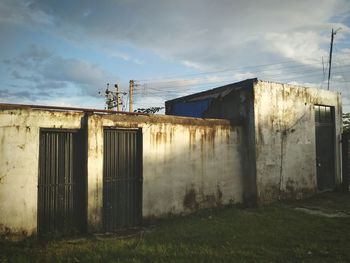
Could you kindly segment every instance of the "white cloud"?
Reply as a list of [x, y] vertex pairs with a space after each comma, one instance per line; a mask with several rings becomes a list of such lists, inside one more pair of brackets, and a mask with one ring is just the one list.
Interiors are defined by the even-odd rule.
[[28, 1], [6, 0], [2, 0], [0, 7], [0, 23], [21, 24], [32, 26], [36, 25], [51, 26], [54, 24], [54, 17], [50, 15], [44, 11], [39, 9], [34, 10], [30, 8], [30, 2]]
[[[299, 63], [311, 64], [315, 59], [319, 60], [328, 53], [329, 30], [335, 26], [344, 28], [344, 34], [348, 34], [349, 28], [342, 21], [348, 17], [350, 9], [350, 4], [348, 0], [326, 0], [284, 1], [275, 0], [257, 1], [231, 1], [227, 0], [217, 1], [203, 0], [187, 1], [183, 0], [175, 1], [160, 1], [156, 0], [144, 1], [109, 1], [95, 2], [78, 0], [73, 2], [67, 1], [33, 0], [28, 3], [18, 0], [6, 1], [1, 4], [3, 13], [15, 13], [20, 16], [23, 23], [38, 23], [33, 17], [47, 16], [52, 26], [45, 25], [41, 30], [52, 31], [80, 44], [87, 43], [106, 43], [112, 42], [129, 43], [136, 47], [147, 48], [153, 51], [160, 56], [175, 59], [187, 66], [197, 70], [216, 69], [234, 65], [258, 64], [262, 62], [284, 59], [290, 59]], [[111, 56], [139, 64], [144, 62], [125, 53], [116, 50], [111, 52]], [[331, 21], [335, 16], [338, 21]]]
[[[75, 1], [33, 0], [29, 1], [13, 0], [3, 0], [0, 5], [0, 23], [8, 25], [20, 23], [75, 43], [92, 47], [99, 46], [103, 53], [106, 43], [122, 43], [141, 50], [148, 49], [159, 56], [179, 63], [197, 71], [212, 71], [230, 68], [235, 70], [216, 75], [207, 75], [200, 80], [184, 81], [180, 80], [163, 87], [177, 87], [172, 89], [180, 95], [183, 90], [191, 91], [190, 86], [182, 87], [186, 83], [197, 85], [233, 81], [256, 76], [269, 80], [315, 84], [322, 83], [323, 77], [321, 58], [327, 62], [330, 30], [334, 28], [343, 27], [335, 39], [348, 40], [350, 32], [348, 22], [350, 11], [350, 0], [315, 0], [293, 1], [267, 0], [263, 1], [233, 0], [212, 1], [208, 0], [163, 0], [152, 0], [144, 1], [130, 0], [108, 1]], [[53, 55], [43, 62], [39, 50], [35, 59], [34, 51], [31, 59], [24, 62], [17, 61], [18, 65], [27, 63], [27, 71], [23, 72], [13, 69], [13, 75], [23, 79], [35, 77], [60, 83], [67, 82], [76, 86], [92, 95], [97, 86], [114, 76], [91, 62], [72, 58], [64, 58]], [[112, 57], [137, 64], [146, 63], [129, 54], [116, 49], [107, 50]], [[337, 69], [341, 61], [349, 61], [349, 51], [342, 49], [334, 57], [334, 79], [341, 75]], [[266, 65], [263, 67], [245, 67], [262, 64]], [[287, 64], [276, 63], [287, 60]], [[168, 89], [164, 96], [170, 94]], [[338, 85], [340, 90], [345, 86]]]
[[55, 92], [61, 89], [65, 89], [66, 95], [68, 97], [72, 95], [82, 94], [89, 95], [93, 97], [97, 96], [99, 90], [103, 88], [101, 85], [117, 78], [114, 74], [102, 69], [97, 65], [84, 60], [68, 58], [64, 58], [54, 54], [46, 49], [35, 46], [31, 46], [26, 51], [14, 58], [6, 61], [5, 62], [12, 77], [17, 81], [22, 81], [22, 87], [27, 89], [28, 91], [33, 90], [32, 97], [38, 97], [34, 95], [40, 91], [54, 90]]
[[322, 57], [327, 58], [327, 52], [320, 46], [328, 43], [329, 39], [312, 31], [300, 32], [296, 32], [280, 33], [270, 33], [266, 35], [265, 40], [270, 44], [267, 49], [271, 52], [279, 53], [283, 57], [305, 64], [313, 66], [321, 67], [322, 65], [313, 63], [318, 60]]
[[143, 61], [133, 57], [130, 55], [124, 52], [121, 52], [117, 50], [112, 50], [108, 55], [115, 58], [124, 60], [125, 61], [129, 61], [139, 65], [144, 64], [144, 62]]

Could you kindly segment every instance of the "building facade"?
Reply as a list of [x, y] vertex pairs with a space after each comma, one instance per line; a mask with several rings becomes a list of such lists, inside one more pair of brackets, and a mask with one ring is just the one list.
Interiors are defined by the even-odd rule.
[[93, 233], [112, 232], [140, 225], [143, 219], [167, 216], [173, 214], [186, 214], [198, 209], [237, 203], [253, 204], [284, 198], [301, 198], [319, 191], [334, 189], [341, 181], [341, 97], [338, 93], [252, 79], [193, 95], [166, 102], [166, 113], [180, 115], [184, 112], [191, 117], [119, 113], [100, 110], [53, 107], [13, 105], [0, 104], [0, 233], [4, 236], [46, 235], [52, 233], [89, 232]]
[[189, 213], [197, 209], [233, 203], [242, 202], [242, 194], [241, 127], [232, 125], [228, 120], [201, 119], [151, 115], [119, 114], [110, 112], [29, 106], [1, 105], [0, 116], [0, 231], [5, 236], [25, 236], [36, 234], [42, 235], [58, 232], [113, 232], [119, 229], [138, 226], [142, 219]]
[[271, 82], [253, 79], [243, 81], [206, 91], [179, 98], [166, 102], [166, 114], [181, 116], [183, 111], [187, 109], [187, 116], [193, 116], [205, 118], [213, 118], [228, 119], [235, 123], [240, 123], [244, 132], [244, 143], [247, 147], [245, 159], [245, 185], [244, 198], [246, 202], [254, 201], [263, 202], [285, 197], [301, 197], [309, 192], [321, 191], [333, 189], [342, 182], [341, 164], [342, 105], [340, 93], [325, 90]]

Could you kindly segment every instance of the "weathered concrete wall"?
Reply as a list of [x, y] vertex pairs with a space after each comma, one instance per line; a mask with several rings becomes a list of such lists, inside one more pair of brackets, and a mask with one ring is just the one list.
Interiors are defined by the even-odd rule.
[[88, 166], [88, 183], [89, 187], [88, 196], [89, 200], [88, 215], [89, 228], [93, 231], [100, 231], [102, 227], [102, 184], [103, 164], [102, 160], [103, 148], [103, 127], [142, 128], [143, 140], [143, 217], [157, 217], [172, 214], [187, 213], [199, 208], [210, 207], [223, 204], [242, 202], [242, 190], [241, 133], [241, 128], [232, 128], [229, 121], [221, 120], [204, 120], [200, 119], [166, 116], [134, 116], [112, 115], [93, 115], [88, 118], [89, 136], [88, 147], [89, 151]]
[[242, 155], [242, 163], [244, 172], [243, 183], [243, 201], [245, 206], [252, 206], [256, 205], [257, 196], [256, 179], [255, 137], [254, 99], [253, 86], [257, 79], [253, 79], [241, 82], [231, 85], [234, 86], [230, 92], [226, 94], [223, 98], [219, 98], [213, 101], [204, 115], [205, 117], [214, 118], [223, 118], [228, 119], [236, 123], [240, 123], [243, 131], [242, 141], [242, 145], [244, 145], [244, 150], [241, 151]]
[[80, 128], [82, 113], [41, 111], [28, 109], [10, 109], [0, 111], [0, 234], [18, 235], [23, 236], [29, 235], [36, 233], [37, 219], [37, 196], [39, 153], [39, 132], [40, 128], [60, 128], [73, 129]]
[[109, 126], [125, 128], [142, 128], [143, 137], [143, 217], [155, 217], [170, 214], [187, 213], [199, 208], [238, 202], [242, 202], [242, 185], [241, 142], [242, 130], [231, 126], [230, 122], [225, 120], [209, 120], [164, 116], [131, 116], [127, 115], [91, 114], [84, 117], [84, 113], [38, 110], [27, 108], [2, 110], [0, 115], [0, 234], [17, 234], [23, 236], [37, 233], [37, 194], [39, 159], [39, 136], [40, 128], [80, 129], [88, 126], [88, 223], [90, 231], [102, 231], [103, 128]]
[[339, 183], [341, 179], [340, 149], [341, 150], [340, 140], [342, 120], [341, 98], [340, 94], [319, 89], [306, 88], [285, 84], [281, 84], [259, 81], [254, 85], [254, 104], [255, 126], [257, 179], [258, 199], [262, 202], [290, 197], [296, 198], [300, 198], [309, 193], [317, 191], [316, 170], [315, 120], [314, 115], [314, 104], [326, 105], [335, 107], [336, 135], [335, 147], [336, 181]]

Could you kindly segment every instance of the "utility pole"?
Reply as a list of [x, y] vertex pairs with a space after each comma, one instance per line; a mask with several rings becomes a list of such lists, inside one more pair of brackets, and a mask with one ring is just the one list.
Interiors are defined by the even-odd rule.
[[113, 85], [115, 86], [116, 90], [116, 94], [117, 98], [116, 97], [117, 101], [117, 111], [120, 111], [120, 97], [119, 88], [118, 84]]
[[[114, 86], [116, 90], [117, 91], [113, 91], [109, 90], [109, 83], [107, 83], [107, 87], [105, 91], [105, 102], [106, 104], [105, 109], [112, 110], [117, 107], [117, 111], [120, 111], [120, 106], [123, 104], [121, 100], [121, 95], [123, 95], [123, 96], [127, 94], [128, 93], [119, 91], [119, 87], [118, 84], [115, 84]], [[99, 94], [101, 94], [100, 91]]]
[[330, 51], [329, 58], [329, 67], [328, 78], [328, 82], [327, 89], [329, 90], [330, 79], [331, 75], [331, 69], [332, 57], [333, 45], [334, 37], [336, 34], [341, 28], [338, 28], [338, 29], [334, 31], [332, 28], [331, 35]]
[[133, 94], [134, 84], [134, 80], [130, 80], [129, 83], [129, 112], [132, 112], [133, 110]]

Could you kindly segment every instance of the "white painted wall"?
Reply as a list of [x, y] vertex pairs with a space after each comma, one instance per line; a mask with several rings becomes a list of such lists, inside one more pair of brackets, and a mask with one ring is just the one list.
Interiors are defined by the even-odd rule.
[[81, 113], [70, 113], [42, 111], [25, 109], [0, 110], [0, 234], [8, 232], [18, 235], [29, 235], [36, 233], [37, 219], [37, 191], [38, 177], [39, 155], [39, 132], [40, 128], [60, 128], [73, 129], [80, 128]]
[[319, 89], [307, 88], [285, 84], [281, 84], [262, 81], [258, 81], [254, 87], [254, 99], [255, 130], [256, 146], [257, 184], [258, 198], [260, 202], [275, 200], [280, 197], [285, 198], [289, 197], [300, 198], [317, 190], [315, 129], [314, 106], [316, 104], [335, 106], [336, 136], [335, 146], [336, 174], [336, 180], [339, 184], [341, 180], [341, 134], [342, 120], [341, 97], [339, 93]]
[[91, 230], [100, 230], [102, 226], [102, 186], [103, 164], [102, 160], [103, 150], [103, 127], [142, 128], [143, 138], [143, 214], [144, 218], [164, 216], [170, 214], [188, 213], [197, 208], [211, 207], [221, 204], [242, 202], [242, 166], [240, 150], [241, 144], [241, 128], [231, 128], [229, 121], [221, 120], [210, 120], [165, 116], [149, 116], [95, 115], [89, 117], [89, 140], [88, 144], [89, 152], [88, 170], [89, 226]]
[[[100, 231], [102, 227], [102, 187], [103, 165], [103, 128], [107, 126], [130, 128], [142, 128], [143, 136], [143, 217], [157, 217], [169, 214], [188, 213], [194, 209], [222, 204], [241, 202], [242, 198], [242, 169], [240, 149], [241, 145], [241, 128], [231, 128], [229, 121], [221, 120], [209, 120], [163, 116], [139, 116], [95, 114], [88, 117], [88, 222], [90, 231]], [[7, 232], [24, 236], [36, 233], [37, 221], [37, 194], [39, 155], [39, 134], [40, 128], [80, 129], [83, 113], [39, 110], [27, 108], [17, 109], [0, 110], [0, 235]], [[190, 207], [183, 202], [189, 193], [195, 193], [195, 199], [191, 199], [194, 203]]]

